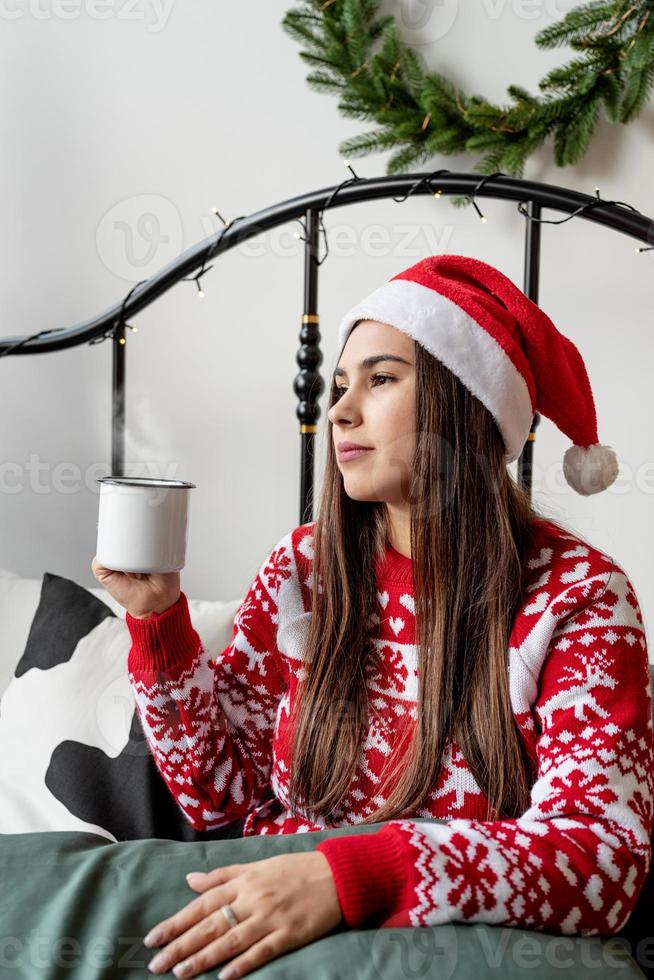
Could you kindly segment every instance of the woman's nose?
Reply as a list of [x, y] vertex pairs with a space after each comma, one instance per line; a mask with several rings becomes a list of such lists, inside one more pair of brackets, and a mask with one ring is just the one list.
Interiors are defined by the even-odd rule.
[[349, 401], [342, 405], [344, 395], [329, 411], [328, 417], [331, 422], [335, 422], [340, 418], [349, 418], [352, 414], [353, 409], [350, 406]]

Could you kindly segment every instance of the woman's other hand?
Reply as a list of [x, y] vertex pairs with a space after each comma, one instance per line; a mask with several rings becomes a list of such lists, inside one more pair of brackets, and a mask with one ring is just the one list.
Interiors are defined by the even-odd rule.
[[[332, 873], [326, 857], [319, 851], [279, 855], [263, 860], [218, 868], [187, 883], [201, 894], [175, 915], [158, 923], [144, 939], [144, 945], [163, 947], [147, 968], [156, 975], [172, 970], [178, 978], [190, 978], [230, 961], [217, 975], [222, 978], [242, 977], [282, 954], [312, 942], [336, 928], [343, 918]], [[220, 907], [229, 904], [239, 922], [231, 926]]]

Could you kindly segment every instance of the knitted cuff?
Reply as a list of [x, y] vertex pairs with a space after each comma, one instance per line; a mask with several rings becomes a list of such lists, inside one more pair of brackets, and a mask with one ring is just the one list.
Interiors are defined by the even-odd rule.
[[164, 672], [190, 662], [197, 653], [201, 645], [201, 641], [191, 622], [186, 594], [181, 590], [178, 600], [170, 607], [162, 613], [153, 612], [148, 619], [138, 619], [126, 612], [125, 620], [131, 636], [132, 644], [128, 657], [128, 668], [131, 672], [146, 670], [156, 670]]
[[331, 867], [345, 924], [351, 928], [379, 924], [383, 919], [400, 910], [407, 885], [408, 875], [406, 864], [407, 858], [399, 837], [390, 827], [375, 832], [351, 836], [340, 836], [321, 841], [315, 849], [324, 853]]

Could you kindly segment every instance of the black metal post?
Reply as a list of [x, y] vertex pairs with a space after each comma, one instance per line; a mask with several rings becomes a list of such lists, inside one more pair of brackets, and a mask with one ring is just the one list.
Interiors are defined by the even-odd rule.
[[111, 460], [111, 475], [124, 476], [125, 396], [125, 325], [122, 321], [116, 328], [113, 340], [112, 371], [112, 431]]
[[321, 410], [318, 401], [324, 390], [324, 382], [319, 370], [323, 357], [320, 345], [319, 315], [317, 311], [318, 295], [318, 269], [319, 213], [313, 209], [308, 209], [305, 214], [306, 236], [305, 247], [303, 316], [300, 337], [301, 345], [295, 358], [301, 370], [294, 380], [294, 391], [299, 400], [296, 413], [300, 423], [301, 453], [300, 506], [300, 524], [309, 523], [313, 518], [314, 450], [315, 435], [318, 429], [317, 422]]
[[[539, 221], [533, 221], [526, 218], [525, 242], [524, 277], [523, 292], [534, 302], [538, 304], [540, 263], [541, 226]], [[526, 489], [530, 496], [532, 488], [533, 454], [534, 443], [536, 436], [536, 429], [540, 421], [540, 414], [535, 412], [527, 441], [517, 462], [517, 470], [518, 482]], [[540, 218], [541, 214], [541, 204], [530, 200], [525, 203], [529, 217]]]

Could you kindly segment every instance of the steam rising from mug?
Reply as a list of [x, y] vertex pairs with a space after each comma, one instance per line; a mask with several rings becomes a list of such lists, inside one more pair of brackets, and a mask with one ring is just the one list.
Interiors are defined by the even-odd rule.
[[[179, 467], [179, 461], [176, 450], [169, 440], [170, 436], [161, 419], [161, 413], [156, 410], [149, 397], [141, 392], [130, 396], [129, 411], [125, 429], [125, 472], [134, 476], [155, 478], [165, 481], [175, 480]], [[153, 506], [159, 500], [163, 501], [163, 493], [153, 487], [151, 501]]]

